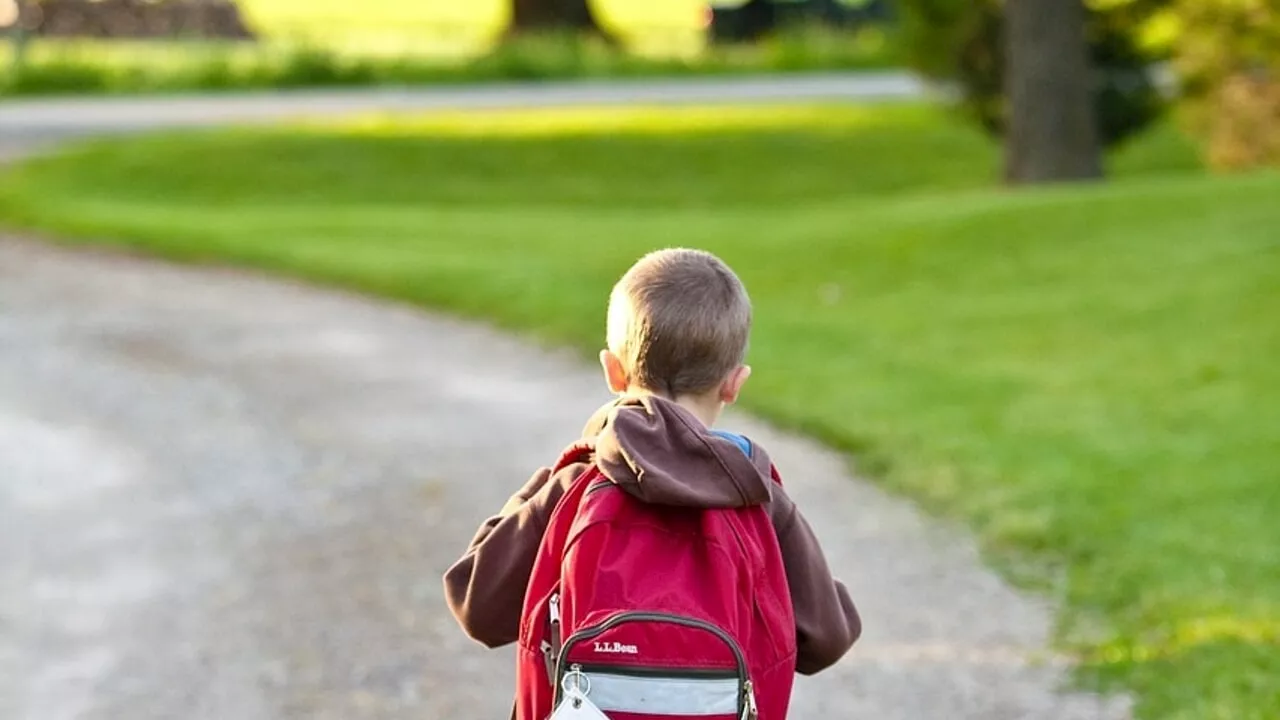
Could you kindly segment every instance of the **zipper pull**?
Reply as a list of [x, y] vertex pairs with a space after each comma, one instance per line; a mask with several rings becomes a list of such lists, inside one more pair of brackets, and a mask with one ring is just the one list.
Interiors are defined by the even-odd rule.
[[758, 710], [753, 685], [749, 679], [743, 684], [744, 701], [744, 708], [742, 716], [742, 720], [756, 720], [758, 717]]
[[547, 640], [543, 640], [540, 645], [540, 650], [543, 655], [545, 668], [549, 682], [554, 686], [556, 681], [555, 675], [556, 673], [556, 659], [552, 651], [552, 646]]
[[553, 652], [558, 656], [562, 643], [560, 598], [559, 594], [553, 594], [549, 600], [550, 632], [550, 641], [553, 647]]
[[584, 674], [580, 664], [573, 664], [565, 675], [562, 687], [566, 697], [570, 700], [574, 709], [579, 709], [590, 694], [590, 678]]
[[544, 640], [540, 647], [544, 656], [549, 681], [553, 687], [557, 684], [556, 674], [562, 642], [560, 606], [560, 597], [558, 593], [551, 595], [548, 602], [549, 624], [549, 640]]

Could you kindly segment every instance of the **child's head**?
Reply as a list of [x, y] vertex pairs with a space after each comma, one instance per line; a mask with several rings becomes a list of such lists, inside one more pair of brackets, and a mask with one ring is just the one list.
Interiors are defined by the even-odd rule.
[[677, 400], [683, 399], [711, 404], [734, 402], [750, 371], [744, 364], [751, 322], [751, 304], [743, 284], [727, 265], [710, 253], [686, 249], [670, 249], [650, 253], [633, 265], [615, 286], [610, 298], [607, 327], [607, 349], [600, 354], [610, 389], [615, 392], [646, 392]]

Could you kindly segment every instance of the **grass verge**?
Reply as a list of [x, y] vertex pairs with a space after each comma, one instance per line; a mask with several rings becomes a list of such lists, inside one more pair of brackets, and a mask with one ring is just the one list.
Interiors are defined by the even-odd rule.
[[92, 143], [9, 170], [0, 185], [0, 217], [9, 225], [136, 248], [176, 259], [235, 263], [345, 286], [493, 321], [552, 342], [592, 349], [601, 341], [604, 301], [611, 283], [637, 255], [661, 245], [694, 245], [720, 253], [743, 275], [758, 308], [747, 406], [853, 453], [883, 483], [971, 526], [998, 567], [1064, 601], [1058, 641], [1080, 657], [1082, 682], [1137, 691], [1141, 718], [1262, 720], [1280, 715], [1280, 368], [1280, 205], [1280, 174], [1208, 178], [1175, 133], [1160, 130], [1111, 159], [1111, 184], [1010, 193], [991, 189], [998, 157], [987, 141], [926, 107], [575, 109], [437, 115], [409, 121], [371, 118], [341, 126], [166, 135]]

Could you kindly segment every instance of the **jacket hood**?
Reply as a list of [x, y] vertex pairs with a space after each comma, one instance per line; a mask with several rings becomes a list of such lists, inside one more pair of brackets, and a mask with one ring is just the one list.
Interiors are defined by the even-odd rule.
[[635, 498], [650, 504], [699, 508], [731, 508], [767, 504], [771, 498], [771, 464], [765, 452], [740, 436], [708, 429], [688, 411], [671, 401], [656, 397], [626, 397], [602, 408], [588, 424], [585, 435], [595, 438], [596, 464], [608, 479]]

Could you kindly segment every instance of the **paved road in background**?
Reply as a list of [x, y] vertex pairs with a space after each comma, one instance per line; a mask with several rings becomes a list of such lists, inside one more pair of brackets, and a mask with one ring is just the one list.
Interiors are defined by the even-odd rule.
[[0, 156], [12, 155], [49, 142], [70, 137], [174, 127], [187, 127], [275, 121], [290, 118], [334, 117], [352, 113], [416, 111], [451, 108], [484, 108], [653, 103], [721, 103], [751, 101], [837, 100], [871, 102], [922, 97], [928, 88], [910, 74], [897, 72], [853, 74], [807, 74], [779, 78], [687, 79], [658, 81], [554, 82], [535, 85], [511, 84], [423, 89], [367, 89], [215, 94], [187, 96], [29, 100], [0, 102]]
[[[0, 236], [0, 716], [8, 720], [233, 720], [506, 717], [512, 676], [511, 651], [487, 652], [465, 640], [444, 608], [439, 576], [465, 545], [476, 525], [577, 432], [587, 414], [606, 398], [597, 372], [573, 355], [541, 350], [479, 326], [370, 300], [233, 271], [177, 267], [135, 258], [54, 248], [21, 238]], [[1045, 652], [1052, 608], [1013, 591], [983, 566], [967, 537], [924, 520], [911, 506], [850, 475], [843, 458], [736, 413], [726, 423], [769, 447], [866, 617], [866, 636], [850, 656], [830, 672], [798, 683], [793, 717], [895, 720], [1117, 720], [1127, 716], [1126, 701], [1061, 691], [1063, 667]], [[156, 127], [425, 107], [840, 97], [865, 100], [911, 95], [909, 81], [877, 78], [635, 84], [624, 90], [593, 86], [206, 98], [45, 102], [0, 107], [0, 135], [12, 154], [70, 136]]]

